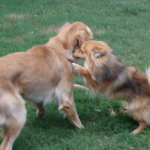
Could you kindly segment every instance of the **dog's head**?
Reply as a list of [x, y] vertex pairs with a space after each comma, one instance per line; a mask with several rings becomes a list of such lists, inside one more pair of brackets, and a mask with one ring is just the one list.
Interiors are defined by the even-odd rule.
[[75, 56], [73, 57], [77, 57], [82, 59], [85, 60], [85, 63], [89, 63], [93, 64], [92, 63], [96, 65], [96, 66], [100, 66], [106, 63], [108, 57], [107, 57], [111, 52], [112, 54], [112, 51], [110, 47], [104, 42], [100, 41], [96, 41], [90, 40], [92, 41], [87, 41], [82, 44], [80, 48], [75, 51], [73, 55]]
[[[117, 78], [118, 74], [120, 74], [120, 72], [126, 68], [126, 65], [121, 62], [113, 52], [111, 48], [104, 42], [100, 41], [94, 41], [90, 40], [92, 41], [87, 41], [82, 44], [81, 47], [82, 48], [77, 49], [74, 54], [74, 57], [78, 57], [84, 60], [84, 67], [89, 71], [91, 75], [93, 80], [98, 82], [107, 81], [107, 82], [112, 81], [112, 80]], [[133, 69], [128, 68], [130, 72], [134, 72], [136, 70], [132, 68]], [[122, 81], [122, 76], [124, 76], [124, 75], [122, 72], [120, 77]], [[125, 71], [125, 77], [127, 76]], [[120, 85], [120, 80], [119, 83]]]
[[60, 28], [57, 33], [58, 33], [57, 36], [62, 42], [63, 44], [63, 46], [66, 51], [67, 58], [71, 60], [72, 61], [74, 61], [73, 54], [75, 50], [75, 49], [80, 48], [83, 43], [84, 42], [92, 39], [92, 33], [89, 27], [83, 23], [81, 22], [75, 22], [71, 24], [69, 23], [67, 23]]

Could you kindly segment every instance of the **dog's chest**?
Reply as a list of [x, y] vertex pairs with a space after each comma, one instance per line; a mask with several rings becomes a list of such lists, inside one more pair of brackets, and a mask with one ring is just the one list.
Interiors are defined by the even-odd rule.
[[86, 61], [84, 62], [84, 66], [88, 71], [89, 64], [88, 66], [88, 61]]

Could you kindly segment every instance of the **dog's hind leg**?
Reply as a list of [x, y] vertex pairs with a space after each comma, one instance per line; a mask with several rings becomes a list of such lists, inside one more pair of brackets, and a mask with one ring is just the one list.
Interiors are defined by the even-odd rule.
[[36, 111], [37, 116], [43, 118], [41, 117], [45, 117], [46, 113], [44, 105], [43, 107], [43, 102], [35, 104], [34, 104], [37, 108], [37, 113]]
[[139, 123], [139, 127], [133, 131], [131, 132], [134, 134], [141, 133], [146, 127], [148, 125], [146, 121], [140, 121]]
[[1, 125], [3, 125], [5, 129], [4, 138], [0, 146], [0, 150], [12, 150], [13, 143], [19, 134], [25, 123], [26, 119], [26, 113], [25, 104], [21, 97], [18, 95], [6, 93], [6, 95], [2, 96], [0, 103], [0, 114], [3, 120], [1, 123]]

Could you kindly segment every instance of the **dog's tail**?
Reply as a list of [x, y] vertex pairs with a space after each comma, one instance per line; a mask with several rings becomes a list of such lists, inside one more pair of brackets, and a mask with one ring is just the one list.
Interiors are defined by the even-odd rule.
[[150, 86], [150, 67], [146, 70], [146, 73], [148, 80]]

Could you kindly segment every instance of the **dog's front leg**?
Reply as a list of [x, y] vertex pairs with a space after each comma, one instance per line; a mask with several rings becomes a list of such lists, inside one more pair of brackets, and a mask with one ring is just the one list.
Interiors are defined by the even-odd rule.
[[93, 80], [91, 76], [91, 75], [87, 69], [75, 63], [71, 63], [73, 64], [73, 68], [75, 72], [84, 77], [85, 77], [86, 81], [94, 91], [94, 92], [98, 92], [100, 88], [100, 87], [99, 83]]
[[146, 127], [148, 125], [146, 121], [139, 121], [139, 127], [133, 131], [132, 130], [132, 134], [134, 134], [141, 133]]

